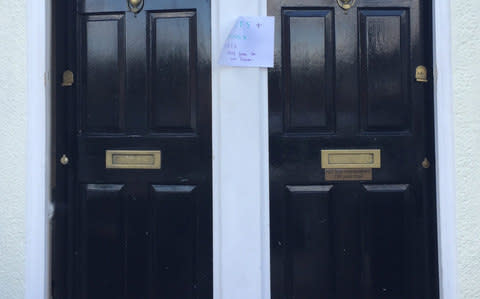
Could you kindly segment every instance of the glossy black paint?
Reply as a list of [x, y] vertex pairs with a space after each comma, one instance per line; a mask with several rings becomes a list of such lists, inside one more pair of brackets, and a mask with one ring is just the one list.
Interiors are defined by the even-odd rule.
[[[54, 298], [125, 298], [212, 298], [211, 133], [211, 90], [210, 1], [178, 0], [146, 1], [142, 11], [137, 14], [130, 12], [126, 1], [108, 0], [74, 0], [54, 2], [55, 32], [56, 162], [65, 152], [71, 160], [66, 167], [57, 162], [56, 171], [52, 288]], [[160, 170], [105, 169], [105, 150], [162, 150], [162, 166]], [[73, 70], [76, 82], [73, 87], [59, 87], [61, 74], [66, 69]]]
[[[268, 0], [268, 14], [276, 16], [275, 67], [269, 71], [271, 257], [272, 299], [363, 298], [438, 298], [435, 216], [433, 129], [431, 84], [415, 82], [415, 67], [425, 65], [431, 71], [430, 3], [419, 0], [358, 0], [348, 12], [339, 7], [336, 0]], [[320, 158], [321, 149], [361, 149], [365, 148], [381, 149], [382, 168], [373, 170], [373, 181], [345, 182], [326, 181]], [[420, 165], [426, 156], [433, 165], [426, 170]]]

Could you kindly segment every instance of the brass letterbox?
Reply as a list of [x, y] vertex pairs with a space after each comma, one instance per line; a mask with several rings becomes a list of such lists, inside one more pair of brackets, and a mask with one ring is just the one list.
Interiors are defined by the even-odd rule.
[[321, 158], [322, 168], [327, 169], [342, 169], [381, 168], [381, 153], [380, 149], [343, 149], [341, 150], [321, 150]]
[[141, 150], [106, 150], [106, 168], [109, 169], [161, 169], [161, 151]]

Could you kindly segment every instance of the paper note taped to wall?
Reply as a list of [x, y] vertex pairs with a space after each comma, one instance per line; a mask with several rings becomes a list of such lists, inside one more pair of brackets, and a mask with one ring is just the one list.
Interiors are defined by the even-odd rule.
[[274, 17], [247, 17], [243, 16], [238, 18], [226, 41], [221, 54], [220, 64], [228, 66], [249, 67], [273, 67], [274, 41]]

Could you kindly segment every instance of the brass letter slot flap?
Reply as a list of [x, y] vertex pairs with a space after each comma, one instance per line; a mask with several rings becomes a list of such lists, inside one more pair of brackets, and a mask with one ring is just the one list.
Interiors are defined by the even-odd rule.
[[106, 150], [106, 168], [109, 169], [161, 169], [161, 151], [157, 151], [129, 150]]
[[381, 154], [379, 149], [370, 149], [360, 150], [354, 149], [356, 150], [321, 150], [321, 156], [322, 168], [327, 169], [349, 169], [372, 168], [381, 168]]

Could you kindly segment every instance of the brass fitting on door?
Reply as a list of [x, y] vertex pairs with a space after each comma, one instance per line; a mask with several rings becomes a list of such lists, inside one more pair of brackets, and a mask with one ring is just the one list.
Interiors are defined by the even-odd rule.
[[429, 160], [426, 158], [425, 158], [422, 163], [422, 167], [426, 169], [430, 168], [431, 164]]
[[144, 4], [144, 0], [127, 0], [128, 6], [131, 12], [135, 13], [135, 14], [139, 12], [143, 9]]
[[426, 83], [428, 82], [428, 71], [426, 67], [422, 65], [421, 65], [417, 67], [416, 70], [415, 78], [417, 82]]
[[337, 0], [338, 4], [342, 9], [347, 10], [348, 10], [354, 6], [356, 0]]
[[64, 154], [60, 159], [60, 163], [63, 165], [67, 165], [69, 162], [69, 158]]

